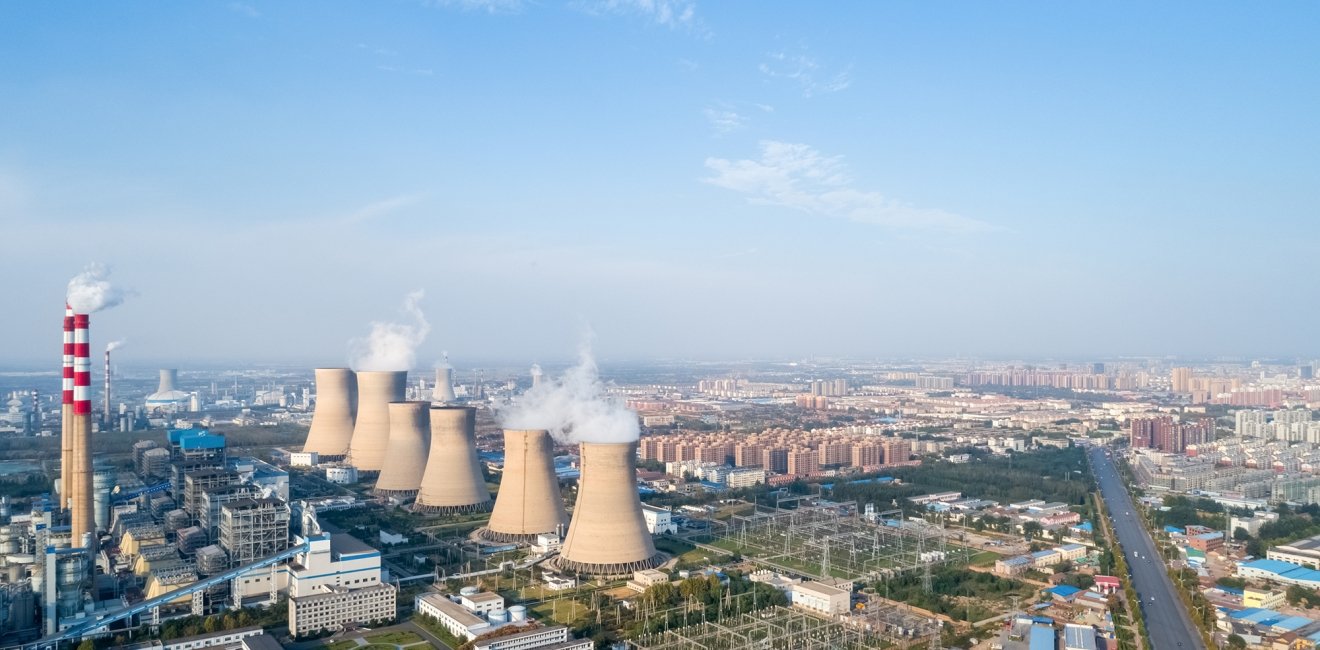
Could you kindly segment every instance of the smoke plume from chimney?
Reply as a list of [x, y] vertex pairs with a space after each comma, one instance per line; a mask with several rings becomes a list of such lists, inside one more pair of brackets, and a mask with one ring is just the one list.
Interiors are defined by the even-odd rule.
[[110, 271], [102, 264], [92, 264], [68, 282], [67, 302], [74, 312], [82, 314], [90, 314], [119, 305], [132, 293], [116, 287], [107, 280]]
[[111, 352], [118, 349], [122, 347], [126, 344], [126, 340], [122, 339], [108, 343], [105, 350], [107, 352]]
[[375, 321], [371, 322], [371, 332], [366, 338], [356, 339], [350, 342], [350, 364], [355, 371], [398, 371], [412, 368], [416, 359], [416, 349], [430, 332], [430, 326], [419, 306], [425, 292], [417, 289], [406, 296], [402, 310], [412, 322], [406, 323]]

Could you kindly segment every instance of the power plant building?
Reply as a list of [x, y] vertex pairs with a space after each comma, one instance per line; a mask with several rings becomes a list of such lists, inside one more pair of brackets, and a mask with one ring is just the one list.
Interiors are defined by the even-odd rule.
[[171, 414], [188, 411], [192, 395], [177, 388], [177, 369], [161, 369], [158, 390], [146, 397], [145, 404], [148, 415]]

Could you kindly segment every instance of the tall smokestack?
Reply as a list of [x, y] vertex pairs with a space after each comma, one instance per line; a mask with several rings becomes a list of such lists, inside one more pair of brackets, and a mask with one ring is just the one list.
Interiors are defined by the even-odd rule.
[[430, 441], [429, 402], [419, 401], [389, 403], [388, 407], [390, 422], [390, 435], [386, 458], [390, 460], [381, 471], [374, 490], [377, 495], [405, 497], [416, 495], [421, 485], [429, 455]]
[[583, 442], [581, 446], [579, 489], [571, 523], [556, 565], [564, 571], [597, 575], [626, 575], [638, 570], [653, 568], [663, 559], [656, 551], [652, 537], [646, 526], [636, 486], [636, 442], [622, 443], [599, 443]]
[[569, 521], [563, 502], [553, 462], [553, 444], [548, 431], [541, 429], [522, 430], [516, 429], [504, 429], [504, 466], [499, 490], [488, 526], [480, 532], [487, 540], [503, 542], [524, 542], [535, 541], [536, 535], [560, 531]]
[[105, 431], [109, 430], [112, 416], [111, 395], [111, 358], [110, 356], [111, 348], [107, 347], [104, 354], [104, 374], [103, 407], [101, 431]]
[[437, 368], [436, 373], [436, 383], [433, 393], [433, 401], [443, 404], [452, 403], [457, 399], [453, 387], [453, 368], [446, 363], [441, 367]]
[[66, 304], [66, 311], [64, 320], [61, 424], [61, 468], [59, 494], [59, 508], [63, 510], [70, 507], [72, 494], [73, 454], [73, 435], [72, 430], [74, 383], [74, 315], [71, 307]]
[[448, 513], [483, 511], [491, 508], [491, 497], [481, 472], [475, 444], [475, 407], [433, 405], [430, 410], [431, 437], [429, 454], [420, 489], [412, 510], [419, 512], [439, 512]]
[[74, 471], [71, 491], [73, 500], [71, 530], [74, 545], [80, 545], [86, 535], [95, 533], [93, 471], [91, 447], [90, 361], [89, 316], [85, 314], [74, 314], [74, 384], [72, 429], [73, 439], [72, 459]]
[[303, 451], [319, 453], [324, 459], [341, 459], [347, 455], [353, 436], [358, 398], [357, 381], [353, 372], [346, 368], [319, 368], [314, 370], [316, 389], [316, 401], [311, 424]]
[[349, 449], [349, 459], [352, 465], [362, 472], [378, 472], [383, 468], [390, 435], [390, 424], [388, 404], [405, 400], [407, 371], [358, 371], [356, 375], [358, 392], [357, 413]]

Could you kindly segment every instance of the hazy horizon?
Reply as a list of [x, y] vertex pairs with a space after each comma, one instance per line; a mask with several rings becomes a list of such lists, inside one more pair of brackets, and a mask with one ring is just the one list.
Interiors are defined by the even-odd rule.
[[222, 1], [157, 5], [0, 4], [0, 208], [6, 300], [0, 327], [0, 367], [58, 365], [65, 283], [92, 261], [110, 265], [114, 283], [136, 292], [124, 305], [92, 315], [92, 350], [125, 338], [124, 364], [259, 363], [347, 366], [350, 341], [367, 336], [371, 321], [399, 320], [404, 295], [419, 288], [429, 330], [414, 367], [428, 369], [448, 350], [460, 366], [477, 359], [547, 363], [572, 358], [588, 323], [601, 360], [975, 357], [1097, 360], [1122, 356], [1320, 358], [1310, 323], [1320, 317], [1312, 263], [1320, 246], [1320, 129], [1312, 115], [1320, 77], [1320, 6], [1204, 4], [1011, 5], [872, 3], [844, 7], [674, 0], [541, 3], [508, 0], [288, 3]]

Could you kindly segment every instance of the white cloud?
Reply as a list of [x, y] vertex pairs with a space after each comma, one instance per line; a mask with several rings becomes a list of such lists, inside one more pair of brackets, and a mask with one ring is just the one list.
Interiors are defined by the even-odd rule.
[[607, 13], [640, 15], [657, 24], [674, 29], [690, 29], [705, 30], [696, 16], [696, 2], [692, 0], [582, 0], [575, 5], [586, 13], [598, 14]]
[[804, 52], [776, 52], [767, 54], [767, 60], [759, 64], [759, 69], [766, 77], [787, 79], [799, 85], [805, 97], [842, 91], [849, 87], [851, 83], [850, 73], [847, 69], [837, 72], [828, 71], [815, 59]]
[[459, 9], [465, 11], [483, 11], [489, 13], [516, 13], [522, 10], [524, 4], [523, 0], [424, 0], [423, 4], [427, 6]]
[[735, 131], [745, 127], [748, 121], [746, 117], [729, 108], [717, 107], [708, 107], [703, 110], [703, 114], [715, 132], [721, 135]]
[[380, 218], [417, 204], [424, 198], [424, 194], [415, 193], [411, 194], [403, 194], [387, 198], [367, 205], [360, 208], [342, 219], [343, 223], [359, 223]]
[[937, 209], [919, 208], [887, 197], [877, 192], [855, 188], [841, 157], [826, 156], [807, 145], [762, 140], [760, 160], [731, 160], [709, 157], [704, 164], [715, 174], [702, 180], [706, 183], [745, 194], [752, 203], [789, 207], [814, 215], [833, 217], [897, 228], [935, 230], [962, 233], [991, 230], [991, 226], [984, 222]]
[[227, 5], [227, 9], [251, 18], [259, 18], [262, 14], [254, 7], [252, 5], [241, 2], [232, 2]]

